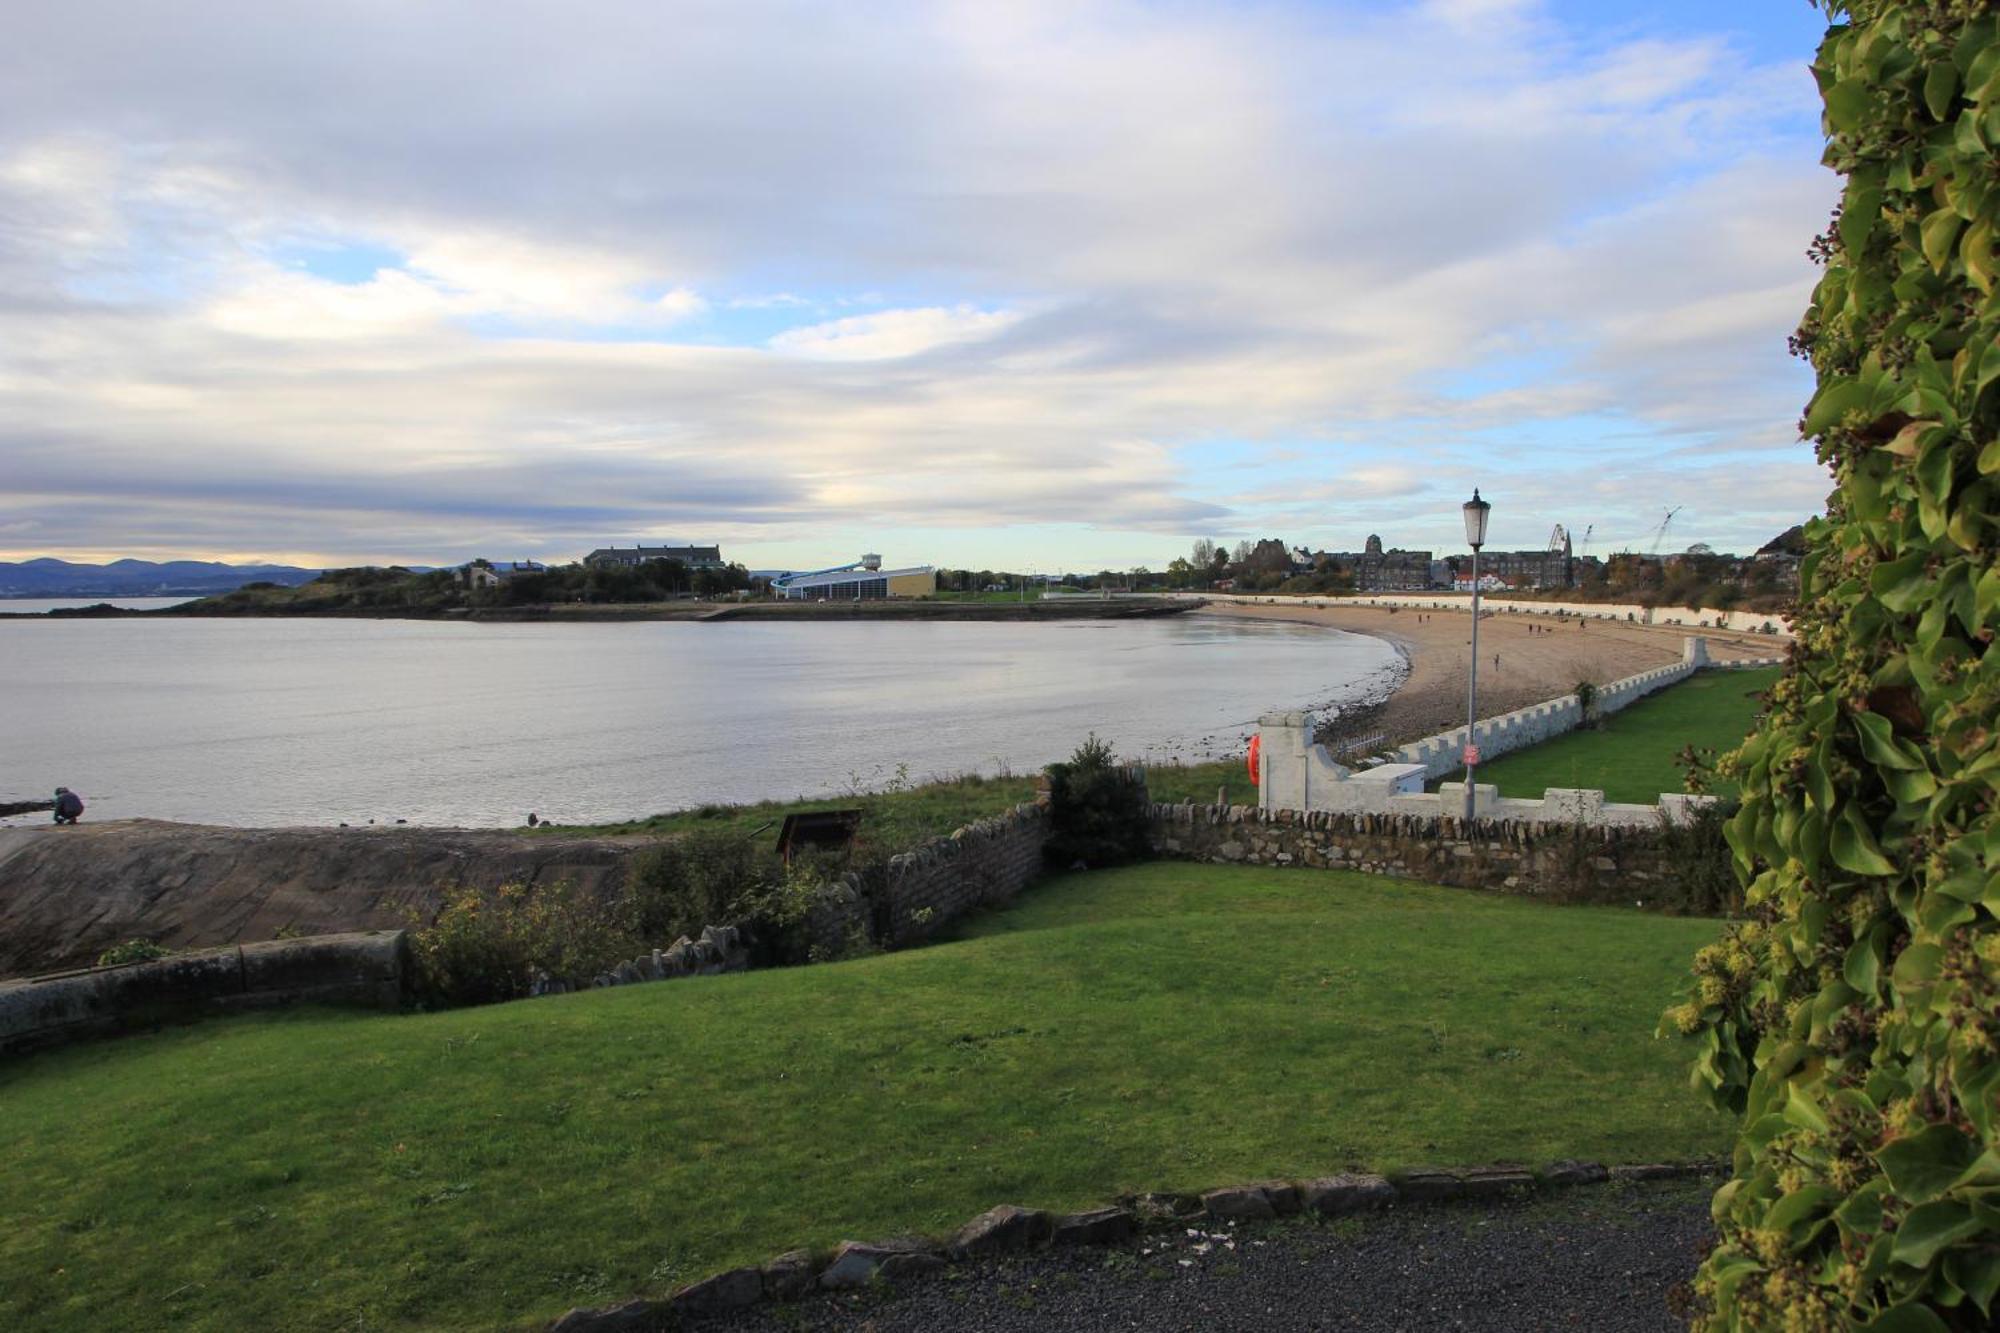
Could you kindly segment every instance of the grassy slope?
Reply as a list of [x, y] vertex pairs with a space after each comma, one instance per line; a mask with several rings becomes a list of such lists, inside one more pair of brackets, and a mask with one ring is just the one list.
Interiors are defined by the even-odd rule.
[[1728, 1129], [1683, 1088], [1681, 1051], [1651, 1038], [1656, 1014], [1715, 923], [1522, 902], [1346, 874], [1168, 864], [1057, 879], [954, 944], [835, 965], [683, 981], [438, 1014], [385, 1016], [313, 1012], [257, 1016], [49, 1053], [0, 1068], [0, 1325], [43, 1329], [520, 1327], [567, 1307], [652, 1290], [803, 1243], [946, 1229], [996, 1201], [1073, 1208], [1141, 1188], [1183, 1188], [1360, 1165], [1538, 1160], [1569, 1154], [1626, 1160], [1719, 1152]]
[[1035, 798], [1035, 777], [967, 775], [914, 786], [900, 785], [886, 791], [735, 806], [711, 805], [612, 824], [584, 826], [546, 824], [526, 833], [570, 836], [664, 835], [705, 830], [760, 837], [774, 845], [787, 813], [860, 808], [865, 812], [859, 836], [881, 847], [898, 849], [929, 838], [943, 836], [970, 822], [1004, 812]]
[[1610, 716], [1601, 730], [1575, 732], [1480, 766], [1479, 781], [1497, 783], [1504, 797], [1539, 798], [1547, 787], [1600, 788], [1614, 802], [1654, 803], [1660, 794], [1684, 790], [1683, 775], [1674, 757], [1688, 744], [1725, 753], [1737, 746], [1749, 730], [1760, 708], [1756, 696], [1776, 683], [1781, 672], [1775, 669], [1704, 672]]

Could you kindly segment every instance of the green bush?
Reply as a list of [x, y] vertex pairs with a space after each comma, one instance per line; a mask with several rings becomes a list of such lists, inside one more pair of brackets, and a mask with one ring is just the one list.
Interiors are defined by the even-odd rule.
[[1148, 796], [1143, 780], [1135, 780], [1133, 771], [1115, 763], [1109, 745], [1092, 733], [1069, 760], [1047, 766], [1053, 833], [1045, 848], [1045, 858], [1055, 868], [1069, 868], [1079, 863], [1092, 868], [1123, 864], [1148, 856]]
[[411, 932], [411, 950], [418, 992], [431, 1002], [452, 1006], [494, 1002], [528, 996], [538, 971], [573, 985], [586, 984], [592, 976], [652, 946], [634, 935], [618, 918], [618, 910], [580, 896], [568, 882], [533, 888], [512, 884], [490, 892], [465, 887], [448, 893], [434, 922]]
[[1706, 1328], [1931, 1332], [1993, 1328], [2000, 1283], [2000, 742], [2000, 440], [1996, 229], [2000, 229], [2000, 21], [1985, 0], [1820, 0], [1834, 20], [1813, 67], [1825, 102], [1826, 163], [1848, 178], [1838, 219], [1813, 247], [1826, 269], [1795, 341], [1819, 375], [1803, 426], [1839, 483], [1826, 516], [1808, 525], [1793, 664], [1771, 694], [1766, 718], [1723, 769], [1738, 778], [1744, 804], [1726, 827], [1748, 919], [1695, 957], [1692, 991], [1665, 1024], [1696, 1039], [1695, 1084], [1742, 1118], [1731, 1178], [1714, 1199], [1719, 1241], [1697, 1280]]
[[1660, 837], [1676, 873], [1654, 904], [1673, 913], [1704, 916], [1733, 915], [1740, 911], [1744, 900], [1727, 837], [1727, 825], [1740, 808], [1740, 801], [1729, 800], [1699, 807], [1685, 823], [1662, 821]]
[[115, 945], [99, 954], [95, 964], [100, 967], [118, 966], [155, 960], [170, 955], [171, 950], [153, 941], [141, 938], [134, 938]]

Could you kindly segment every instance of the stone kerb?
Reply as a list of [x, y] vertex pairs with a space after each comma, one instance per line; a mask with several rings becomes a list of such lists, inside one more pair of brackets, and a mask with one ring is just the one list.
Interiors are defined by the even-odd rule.
[[398, 930], [337, 934], [206, 949], [149, 961], [0, 983], [0, 1054], [45, 1046], [88, 1035], [187, 1020], [237, 1009], [299, 1003], [316, 1003], [392, 1009], [403, 1003], [408, 968], [405, 932]]
[[[903, 1236], [872, 1242], [843, 1240], [828, 1253], [794, 1248], [765, 1262], [703, 1277], [661, 1298], [635, 1298], [613, 1306], [572, 1308], [546, 1326], [546, 1333], [628, 1333], [683, 1326], [685, 1317], [716, 1317], [773, 1302], [797, 1302], [817, 1293], [890, 1287], [937, 1276], [957, 1264], [1013, 1259], [1051, 1248], [1125, 1243], [1140, 1238], [1164, 1251], [1181, 1243], [1190, 1256], [1210, 1253], [1216, 1241], [1233, 1250], [1237, 1235], [1255, 1236], [1258, 1225], [1301, 1214], [1331, 1221], [1392, 1208], [1432, 1206], [1535, 1195], [1608, 1184], [1694, 1178], [1722, 1173], [1722, 1162], [1704, 1161], [1616, 1165], [1566, 1159], [1535, 1166], [1504, 1164], [1453, 1169], [1419, 1168], [1382, 1174], [1353, 1170], [1307, 1179], [1271, 1179], [1192, 1194], [1165, 1192], [1123, 1195], [1114, 1204], [1066, 1214], [1000, 1203], [968, 1221], [949, 1237]], [[793, 1311], [785, 1324], [812, 1322]]]

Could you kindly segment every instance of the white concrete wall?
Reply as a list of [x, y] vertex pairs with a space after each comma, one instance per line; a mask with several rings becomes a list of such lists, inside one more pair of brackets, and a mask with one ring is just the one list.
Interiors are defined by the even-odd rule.
[[[1647, 608], [1634, 604], [1540, 601], [1481, 595], [1481, 611], [1607, 620], [1654, 625], [1718, 629], [1746, 633], [1770, 633], [1780, 638], [1791, 638], [1791, 621], [1785, 616], [1741, 611], [1691, 611], [1684, 607]], [[1331, 607], [1359, 605], [1466, 612], [1469, 608], [1469, 595], [1440, 593], [1377, 594], [1336, 597], [1307, 597], [1203, 592], [1163, 594], [1178, 597], [1198, 597], [1206, 600], [1260, 604]]]
[[[1391, 752], [1382, 763], [1352, 771], [1334, 762], [1324, 747], [1311, 741], [1317, 719], [1309, 712], [1270, 713], [1260, 719], [1259, 808], [1266, 810], [1320, 810], [1354, 813], [1457, 815], [1463, 811], [1464, 782], [1444, 783], [1438, 793], [1423, 793], [1422, 783], [1459, 769], [1468, 731], [1463, 727], [1424, 738]], [[1547, 789], [1540, 800], [1502, 798], [1491, 784], [1475, 784], [1474, 798], [1477, 817], [1599, 826], [1649, 826], [1665, 818], [1679, 823], [1706, 798], [1670, 793], [1651, 805], [1606, 802], [1601, 791], [1586, 789]], [[1568, 732], [1582, 723], [1582, 710], [1573, 695], [1480, 721], [1473, 733], [1483, 763]], [[1600, 687], [1592, 708], [1599, 715], [1613, 713], [1712, 664], [1702, 638], [1685, 639], [1682, 661]], [[1777, 658], [1729, 667], [1772, 664]]]

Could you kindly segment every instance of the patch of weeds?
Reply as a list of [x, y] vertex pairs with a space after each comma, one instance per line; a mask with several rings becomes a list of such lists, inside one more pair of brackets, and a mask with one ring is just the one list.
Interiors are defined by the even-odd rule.
[[419, 1207], [428, 1207], [451, 1201], [471, 1192], [473, 1186], [468, 1183], [452, 1183], [420, 1197], [417, 1201]]
[[1031, 1289], [1014, 1287], [1003, 1285], [997, 1293], [1000, 1299], [1013, 1306], [1024, 1311], [1030, 1311], [1039, 1307], [1039, 1299]]
[[593, 1298], [608, 1294], [610, 1287], [610, 1276], [605, 1270], [579, 1266], [558, 1270], [551, 1275], [551, 1286], [562, 1293]]
[[103, 1221], [100, 1215], [90, 1215], [69, 1218], [58, 1223], [57, 1229], [64, 1234], [74, 1235], [85, 1233], [94, 1229]]
[[1350, 1216], [1332, 1220], [1325, 1229], [1335, 1237], [1347, 1243], [1355, 1243], [1362, 1239], [1366, 1231], [1366, 1225], [1363, 1219], [1357, 1216]]
[[1497, 1062], [1511, 1062], [1520, 1060], [1524, 1057], [1524, 1053], [1520, 1048], [1512, 1047], [1489, 1047], [1482, 1053], [1487, 1060]]
[[268, 1207], [258, 1204], [247, 1212], [232, 1217], [227, 1224], [232, 1228], [238, 1230], [251, 1230], [261, 1227], [275, 1219], [276, 1213]]

